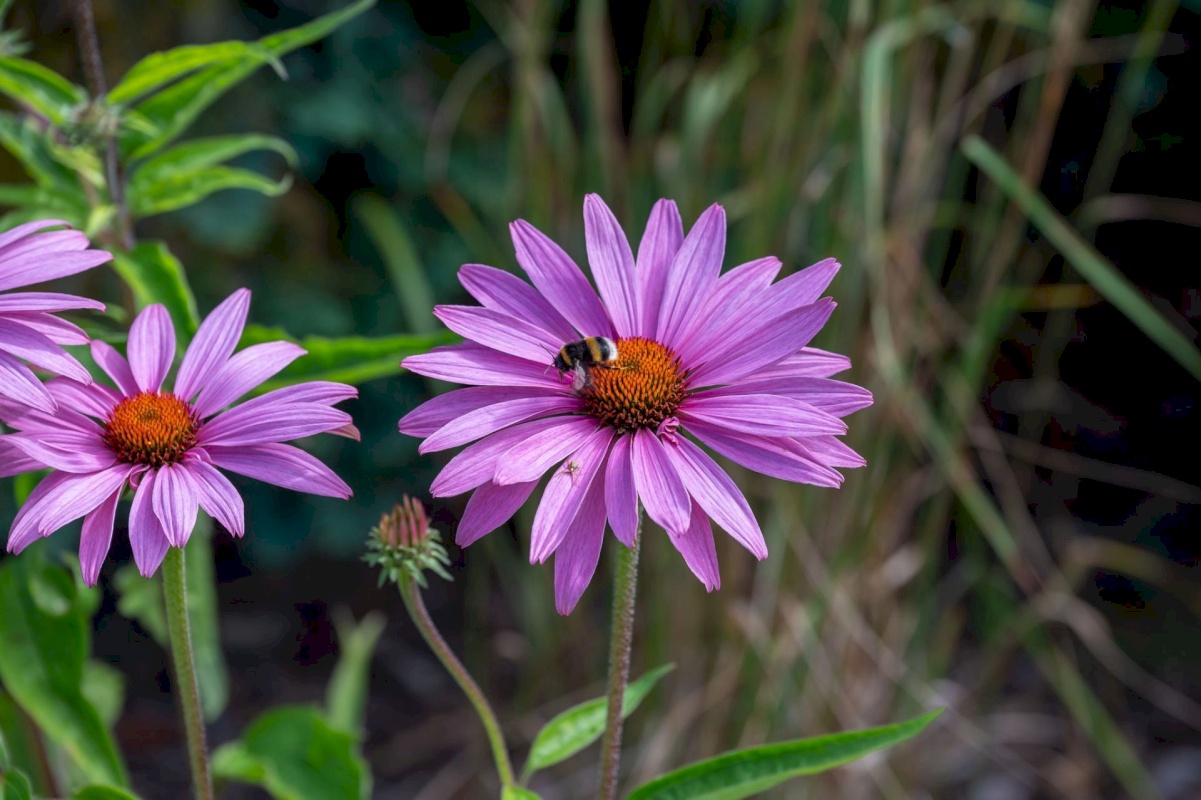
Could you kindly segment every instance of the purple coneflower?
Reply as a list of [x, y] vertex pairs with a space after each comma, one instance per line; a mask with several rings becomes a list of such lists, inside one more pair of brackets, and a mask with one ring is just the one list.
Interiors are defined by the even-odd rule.
[[[22, 452], [36, 466], [55, 470], [39, 483], [16, 516], [9, 534], [7, 549], [15, 553], [73, 520], [84, 517], [79, 556], [85, 583], [94, 585], [111, 540], [116, 506], [126, 484], [134, 488], [128, 528], [135, 562], [143, 576], [154, 574], [170, 546], [183, 547], [190, 536], [200, 506], [235, 536], [244, 534], [244, 503], [234, 486], [216, 467], [283, 487], [319, 495], [346, 498], [353, 494], [348, 486], [316, 458], [284, 442], [324, 432], [358, 437], [349, 415], [331, 405], [357, 395], [353, 387], [340, 383], [310, 382], [271, 391], [222, 412], [227, 406], [280, 371], [306, 351], [291, 342], [258, 343], [233, 354], [245, 324], [250, 300], [249, 290], [240, 289], [220, 304], [199, 327], [181, 362], [172, 392], [162, 389], [176, 352], [175, 332], [169, 315], [161, 305], [148, 306], [134, 320], [128, 340], [128, 361], [105, 342], [92, 342], [92, 357], [115, 383], [117, 389], [60, 378], [46, 384], [60, 405], [56, 416], [9, 405], [0, 409], [0, 416], [18, 432], [0, 437], [0, 443]], [[14, 474], [14, 468], [3, 465], [0, 474]]]
[[[584, 210], [587, 251], [597, 290], [563, 249], [523, 220], [511, 224], [517, 259], [534, 286], [503, 271], [482, 265], [463, 265], [459, 280], [483, 307], [440, 306], [435, 314], [469, 341], [405, 359], [404, 366], [421, 375], [472, 385], [433, 399], [403, 417], [400, 431], [425, 438], [420, 451], [433, 452], [479, 440], [451, 459], [430, 488], [436, 497], [472, 491], [455, 539], [465, 547], [504, 522], [525, 502], [545, 472], [552, 470], [532, 525], [530, 559], [540, 563], [554, 553], [556, 606], [561, 614], [570, 613], [596, 570], [606, 521], [623, 545], [634, 543], [640, 505], [665, 531], [690, 568], [711, 592], [720, 582], [711, 519], [760, 559], [768, 554], [763, 535], [741, 490], [698, 443], [756, 472], [796, 482], [838, 487], [843, 478], [833, 467], [860, 467], [864, 460], [837, 438], [848, 430], [841, 418], [872, 403], [868, 390], [829, 378], [850, 366], [849, 359], [807, 346], [836, 306], [829, 298], [819, 299], [840, 266], [831, 258], [773, 284], [782, 263], [770, 256], [721, 273], [725, 244], [725, 217], [721, 206], [709, 207], [685, 238], [676, 204], [662, 199], [654, 207], [636, 259], [617, 220], [599, 197], [589, 195]], [[616, 344], [617, 359], [587, 368], [584, 381], [548, 369], [561, 347], [586, 337], [604, 337]]]
[[[62, 349], [63, 344], [86, 344], [90, 338], [78, 327], [54, 316], [55, 312], [78, 309], [105, 310], [103, 303], [67, 294], [41, 292], [13, 292], [0, 295], [0, 397], [52, 414], [57, 407], [53, 397], [24, 362], [56, 374], [89, 383], [91, 379], [86, 369]], [[68, 225], [60, 220], [41, 220], [20, 225], [0, 235], [0, 292], [78, 273], [112, 260], [111, 253], [89, 249], [89, 241], [83, 233], [72, 230], [43, 231], [47, 228]]]

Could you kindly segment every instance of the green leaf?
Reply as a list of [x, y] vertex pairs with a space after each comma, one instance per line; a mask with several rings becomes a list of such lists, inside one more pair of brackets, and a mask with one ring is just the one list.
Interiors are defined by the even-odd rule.
[[124, 674], [107, 662], [90, 659], [85, 662], [81, 690], [83, 694], [96, 709], [106, 727], [111, 730], [119, 718], [123, 707], [125, 695], [125, 681]]
[[114, 585], [118, 595], [117, 610], [124, 618], [137, 621], [161, 646], [166, 647], [168, 636], [160, 582], [142, 577], [132, 563], [119, 568], [114, 575]]
[[[18, 769], [33, 771], [38, 764], [37, 743], [30, 739], [36, 733], [23, 717], [18, 707], [8, 695], [0, 690], [0, 772]], [[0, 793], [0, 800], [4, 797]]]
[[943, 711], [939, 709], [902, 723], [732, 751], [708, 760], [697, 762], [662, 776], [634, 790], [626, 800], [739, 800], [767, 790], [791, 778], [817, 773], [858, 759], [874, 751], [900, 743], [918, 734]]
[[0, 800], [32, 800], [33, 794], [30, 782], [23, 773], [18, 772], [0, 771]]
[[155, 303], [162, 303], [168, 311], [176, 327], [180, 345], [185, 345], [195, 333], [200, 321], [195, 299], [181, 263], [171, 254], [164, 242], [144, 241], [128, 252], [114, 253], [114, 268], [131, 289], [139, 309]]
[[286, 340], [296, 342], [307, 351], [307, 355], [294, 362], [276, 377], [257, 388], [255, 394], [306, 381], [325, 380], [356, 384], [401, 373], [400, 360], [407, 356], [426, 352], [436, 346], [448, 344], [458, 340], [457, 336], [445, 331], [426, 336], [398, 335], [374, 338], [362, 337], [327, 338], [314, 336], [297, 339], [280, 328], [270, 328], [253, 324], [246, 327], [241, 342], [242, 347], [263, 342]]
[[266, 712], [253, 723], [241, 741], [220, 747], [213, 755], [212, 765], [215, 777], [240, 780], [260, 785], [278, 800], [359, 800], [370, 794], [370, 778], [366, 763], [358, 753], [355, 737], [330, 725], [318, 709], [311, 707], [287, 707]]
[[509, 786], [505, 786], [502, 790], [501, 800], [541, 800], [541, 796], [534, 792], [523, 787]]
[[82, 227], [82, 222], [88, 213], [85, 203], [81, 202], [79, 197], [50, 187], [45, 187], [34, 184], [15, 185], [11, 184], [0, 184], [0, 205], [24, 207], [36, 207], [50, 211], [58, 217], [70, 222], [76, 227]]
[[358, 737], [362, 737], [363, 716], [368, 692], [368, 684], [371, 674], [371, 661], [378, 641], [385, 627], [386, 618], [378, 612], [370, 612], [357, 624], [347, 611], [343, 610], [335, 614], [334, 622], [338, 636], [339, 658], [332, 674], [327, 692], [327, 718], [332, 726]]
[[28, 118], [21, 119], [7, 112], [0, 112], [0, 144], [12, 154], [38, 185], [71, 193], [82, 194], [82, 188], [75, 174], [66, 166], [59, 162], [48, 142], [46, 133], [37, 127], [33, 120]]
[[[565, 711], [554, 717], [541, 729], [535, 738], [522, 773], [525, 779], [536, 771], [560, 762], [575, 754], [600, 738], [604, 730], [607, 714], [607, 698], [601, 697], [584, 702]], [[623, 698], [622, 715], [625, 719], [634, 711], [657, 682], [674, 668], [674, 664], [664, 664], [650, 671], [628, 685]]]
[[1138, 288], [1075, 231], [1039, 192], [1027, 185], [999, 154], [976, 135], [965, 137], [961, 145], [963, 154], [996, 184], [1020, 209], [1086, 280], [1145, 334], [1197, 379], [1201, 381], [1201, 352], [1191, 340], [1159, 312], [1141, 293]]
[[72, 796], [72, 800], [140, 800], [137, 796], [122, 789], [103, 785], [91, 785], [78, 789]]
[[239, 41], [228, 41], [201, 45], [184, 45], [167, 51], [150, 54], [135, 64], [107, 94], [107, 101], [112, 104], [124, 104], [163, 87], [195, 71], [215, 64], [234, 61], [250, 62], [255, 67], [274, 60], [275, 56], [267, 49], [255, 43]]
[[149, 155], [177, 137], [193, 123], [203, 111], [230, 89], [251, 74], [269, 58], [277, 58], [322, 38], [336, 28], [374, 5], [375, 0], [361, 0], [298, 27], [265, 37], [258, 42], [255, 51], [260, 57], [242, 57], [223, 60], [185, 78], [143, 101], [135, 107], [139, 124], [128, 127], [121, 141], [121, 150], [131, 160]]
[[55, 72], [33, 61], [9, 56], [0, 56], [0, 92], [20, 103], [29, 106], [56, 125], [61, 126], [68, 120], [73, 109], [83, 103], [88, 98], [84, 89], [71, 83]]
[[74, 581], [65, 569], [46, 565], [36, 546], [0, 566], [0, 643], [0, 679], [18, 704], [53, 742], [61, 747], [89, 780], [116, 785], [128, 784], [124, 766], [98, 712], [81, 691], [84, 663], [88, 652], [91, 622], [78, 606]]

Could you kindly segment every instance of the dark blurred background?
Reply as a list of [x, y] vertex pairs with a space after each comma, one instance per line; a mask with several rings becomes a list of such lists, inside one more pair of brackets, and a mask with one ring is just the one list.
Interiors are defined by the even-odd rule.
[[[895, 753], [779, 790], [774, 796], [972, 798], [1201, 797], [1201, 582], [1198, 578], [1198, 383], [1046, 238], [1046, 229], [958, 150], [963, 136], [978, 133], [1176, 328], [1195, 340], [1201, 301], [1196, 265], [1201, 222], [1195, 2], [841, 2], [443, 2], [381, 4], [319, 43], [286, 57], [287, 81], [264, 69], [208, 112], [193, 134], [263, 131], [284, 137], [301, 153], [294, 188], [280, 199], [233, 191], [140, 224], [139, 236], [166, 240], [186, 266], [204, 313], [238, 285], [254, 290], [252, 320], [300, 335], [382, 334], [435, 329], [420, 303], [465, 301], [454, 274], [464, 261], [516, 269], [505, 224], [518, 216], [538, 224], [583, 261], [581, 203], [585, 191], [603, 192], [636, 242], [654, 198], [675, 197], [688, 225], [709, 202], [725, 204], [731, 225], [727, 265], [774, 252], [791, 271], [833, 254], [845, 267], [831, 289], [841, 308], [815, 344], [854, 356], [853, 380], [874, 390], [878, 404], [852, 418], [850, 441], [870, 462], [835, 492], [742, 478], [773, 550], [764, 563], [721, 541], [722, 590], [708, 597], [662, 539], [647, 538], [634, 670], [673, 660], [678, 668], [631, 721], [626, 762], [632, 781], [731, 747], [891, 721], [935, 705], [951, 706], [935, 728]], [[441, 387], [400, 374], [364, 385], [351, 407], [364, 440], [312, 443], [357, 492], [350, 504], [297, 495], [244, 481], [249, 531], [242, 541], [215, 536], [222, 634], [231, 672], [231, 706], [209, 732], [214, 744], [234, 738], [267, 706], [321, 700], [339, 648], [330, 615], [381, 609], [390, 619], [374, 662], [366, 748], [379, 798], [471, 798], [495, 795], [486, 746], [470, 710], [360, 557], [367, 530], [405, 491], [425, 500], [437, 527], [451, 536], [466, 498], [430, 499], [427, 488], [447, 454], [420, 457], [395, 420]], [[571, 618], [554, 614], [549, 569], [525, 563], [530, 515], [464, 552], [452, 547], [455, 583], [433, 582], [426, 601], [498, 707], [520, 757], [538, 725], [568, 704], [603, 692], [607, 563]], [[127, 674], [127, 702], [118, 730], [138, 790], [150, 798], [184, 796], [187, 774], [163, 653], [137, 624], [117, 615], [111, 586], [97, 621], [96, 653]], [[185, 43], [254, 38], [308, 21], [336, 4], [188, 0], [159, 4], [97, 0], [95, 11], [110, 82], [146, 54]], [[81, 82], [69, 3], [16, 3], [7, 27], [25, 30], [33, 58]], [[590, 796], [595, 754], [577, 756], [534, 783], [547, 799]], [[118, 535], [102, 586], [130, 552]], [[277, 176], [285, 167], [268, 155], [246, 165]], [[0, 182], [20, 182], [20, 168], [2, 156]], [[230, 786], [227, 797], [262, 796]]]

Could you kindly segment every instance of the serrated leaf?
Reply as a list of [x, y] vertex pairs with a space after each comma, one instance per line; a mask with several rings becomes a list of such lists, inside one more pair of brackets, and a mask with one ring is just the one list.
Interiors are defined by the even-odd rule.
[[794, 777], [818, 773], [858, 759], [874, 751], [900, 743], [918, 734], [943, 711], [939, 709], [902, 723], [760, 746], [731, 752], [689, 765], [660, 777], [634, 790], [626, 800], [739, 800], [767, 790]]
[[131, 212], [136, 219], [177, 210], [194, 204], [217, 192], [234, 189], [251, 190], [270, 197], [282, 195], [291, 187], [292, 179], [289, 173], [277, 181], [246, 169], [223, 166], [216, 166], [165, 176], [152, 183], [143, 181], [135, 187], [131, 184], [128, 197]]
[[71, 110], [85, 101], [88, 97], [84, 89], [73, 84], [55, 72], [33, 61], [9, 56], [0, 56], [0, 92], [20, 103], [27, 105], [53, 123], [60, 126], [69, 118]]
[[72, 800], [140, 800], [137, 796], [125, 790], [103, 785], [91, 785], [76, 790], [72, 796]]
[[311, 707], [287, 707], [270, 711], [259, 717], [249, 728], [241, 741], [218, 748], [212, 759], [214, 775], [219, 778], [250, 782], [261, 786], [277, 800], [359, 800], [370, 794], [370, 777], [366, 763], [358, 753], [354, 736], [330, 726], [318, 709]]
[[242, 347], [257, 343], [284, 340], [297, 342], [308, 354], [294, 362], [273, 379], [260, 386], [252, 393], [256, 394], [306, 381], [325, 380], [356, 384], [401, 373], [400, 360], [407, 356], [426, 352], [434, 347], [451, 343], [458, 340], [457, 336], [445, 331], [423, 336], [399, 335], [372, 338], [368, 337], [345, 337], [337, 338], [315, 337], [296, 338], [279, 328], [252, 325], [246, 326], [241, 342]]
[[361, 0], [298, 27], [262, 38], [257, 44], [257, 52], [264, 53], [263, 60], [240, 58], [222, 61], [189, 76], [153, 95], [135, 106], [139, 126], [128, 128], [121, 140], [121, 151], [129, 160], [148, 156], [177, 137], [193, 123], [206, 108], [260, 67], [267, 57], [277, 58], [322, 38], [339, 26], [374, 5], [375, 0]]
[[33, 796], [32, 788], [29, 780], [22, 772], [0, 772], [0, 800], [32, 800]]
[[149, 54], [134, 65], [117, 84], [107, 93], [107, 102], [116, 105], [125, 104], [198, 70], [219, 63], [242, 60], [249, 61], [256, 67], [273, 60], [273, 54], [256, 43], [239, 41], [227, 41], [200, 45], [184, 45], [167, 51]]
[[113, 266], [132, 291], [139, 309], [155, 303], [162, 303], [168, 311], [175, 325], [180, 345], [185, 345], [195, 333], [199, 324], [199, 317], [195, 299], [181, 263], [170, 252], [164, 242], [143, 241], [128, 252], [115, 252]]
[[534, 792], [523, 787], [507, 786], [502, 789], [501, 800], [541, 800], [541, 796]]
[[335, 615], [334, 621], [338, 639], [339, 655], [327, 690], [326, 715], [331, 725], [358, 738], [362, 737], [363, 716], [368, 692], [368, 684], [371, 674], [371, 661], [380, 636], [383, 632], [386, 620], [379, 612], [370, 612], [357, 624], [346, 610]]
[[[527, 777], [536, 771], [563, 761], [599, 739], [604, 731], [607, 715], [607, 698], [601, 697], [584, 702], [569, 709], [552, 718], [539, 732], [534, 740], [522, 774]], [[674, 669], [674, 664], [666, 664], [651, 670], [627, 686], [622, 703], [622, 715], [625, 719], [633, 712], [660, 679]]]
[[0, 679], [12, 697], [54, 743], [61, 747], [89, 780], [115, 785], [127, 785], [125, 767], [97, 711], [81, 692], [84, 664], [89, 648], [90, 621], [78, 606], [73, 578], [65, 569], [46, 565], [35, 545], [17, 558], [7, 560], [0, 568], [0, 643]]

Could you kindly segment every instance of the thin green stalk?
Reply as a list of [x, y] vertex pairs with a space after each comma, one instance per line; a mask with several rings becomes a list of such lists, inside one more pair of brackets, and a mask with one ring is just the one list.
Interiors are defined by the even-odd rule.
[[399, 581], [400, 592], [407, 611], [426, 643], [447, 670], [473, 706], [485, 729], [492, 750], [495, 763], [502, 784], [506, 787], [516, 786], [512, 765], [498, 720], [482, 691], [439, 633], [422, 600], [419, 587], [410, 578]]
[[182, 707], [195, 796], [196, 800], [213, 800], [214, 794], [208, 757], [204, 724], [196, 675], [187, 608], [185, 557], [183, 548], [170, 547], [162, 566], [163, 585], [171, 652], [175, 673], [175, 684]]
[[638, 562], [641, 538], [639, 529], [632, 547], [619, 547], [614, 582], [609, 664], [607, 720], [602, 744], [600, 785], [598, 795], [601, 800], [613, 800], [616, 795], [623, 723], [622, 712], [625, 690], [628, 683], [630, 657], [632, 645]]

